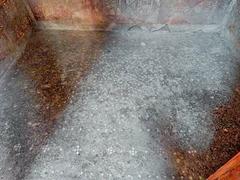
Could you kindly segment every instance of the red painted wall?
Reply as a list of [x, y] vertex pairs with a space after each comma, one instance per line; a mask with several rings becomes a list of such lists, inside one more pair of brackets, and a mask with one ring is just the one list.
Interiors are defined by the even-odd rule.
[[28, 0], [29, 3], [32, 9], [34, 15], [38, 21], [54, 21], [83, 23], [92, 23], [99, 22], [97, 23], [103, 22], [105, 21], [104, 16], [104, 14], [101, 8], [101, 4], [97, 3], [97, 1], [91, 0], [48, 0], [50, 1], [42, 0]]
[[96, 23], [103, 22], [112, 15], [116, 14], [120, 17], [125, 17], [122, 19], [135, 19], [157, 23], [158, 22], [181, 23], [202, 24], [202, 23], [206, 24], [215, 23], [220, 21], [222, 17], [220, 14], [224, 12], [224, 9], [230, 0], [156, 0], [152, 3], [154, 1], [148, 0], [139, 0], [137, 4], [131, 3], [133, 1], [127, 0], [126, 2], [132, 5], [127, 8], [121, 5], [116, 8], [117, 0], [113, 1], [109, 0], [41, 0], [28, 0], [32, 8], [34, 13], [37, 20], [45, 20], [67, 22], [67, 21], [76, 22], [82, 22], [87, 23], [92, 22]]

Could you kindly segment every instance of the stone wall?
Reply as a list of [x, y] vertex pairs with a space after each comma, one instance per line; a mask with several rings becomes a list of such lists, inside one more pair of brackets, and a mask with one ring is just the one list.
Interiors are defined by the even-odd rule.
[[26, 41], [27, 33], [28, 35], [31, 30], [31, 25], [32, 21], [24, 4], [21, 0], [0, 0], [0, 60], [5, 58], [13, 52], [15, 51], [17, 47], [22, 45], [21, 44], [25, 41]]

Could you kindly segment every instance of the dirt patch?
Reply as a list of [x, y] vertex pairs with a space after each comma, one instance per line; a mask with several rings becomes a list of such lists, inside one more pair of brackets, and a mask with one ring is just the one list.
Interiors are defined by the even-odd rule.
[[208, 177], [212, 174], [218, 169], [222, 166], [240, 151], [240, 89], [240, 85], [235, 90], [233, 95], [230, 101], [226, 104], [219, 107], [215, 108], [213, 112], [214, 122], [216, 133], [215, 131], [214, 139], [209, 149], [203, 152], [199, 152], [193, 149], [187, 151], [177, 148], [171, 148], [170, 153], [171, 154], [173, 163], [177, 172], [177, 176], [180, 179], [204, 179]]

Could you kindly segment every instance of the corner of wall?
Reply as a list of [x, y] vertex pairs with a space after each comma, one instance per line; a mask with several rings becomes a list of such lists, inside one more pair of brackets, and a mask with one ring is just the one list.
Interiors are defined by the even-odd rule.
[[28, 10], [26, 6], [23, 2], [22, 0], [5, 0], [0, 3], [0, 23], [1, 21], [0, 28], [0, 60], [2, 60], [10, 56], [15, 54], [15, 51], [18, 51], [23, 48], [21, 48], [27, 41], [32, 29], [32, 24], [33, 22]]
[[237, 0], [232, 0], [226, 15], [222, 24], [222, 28], [221, 35], [226, 39], [226, 43], [236, 56], [239, 56], [240, 54], [240, 2]]

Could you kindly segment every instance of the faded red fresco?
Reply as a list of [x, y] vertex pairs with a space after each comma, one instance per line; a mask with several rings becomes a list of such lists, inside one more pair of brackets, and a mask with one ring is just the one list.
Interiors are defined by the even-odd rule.
[[[125, 23], [138, 21], [156, 23], [181, 24], [206, 24], [215, 23], [218, 19], [222, 20], [224, 13], [224, 7], [229, 4], [230, 0], [167, 0], [169, 1], [162, 0], [160, 4], [148, 3], [153, 1], [138, 1], [142, 3], [134, 4], [128, 4], [125, 6], [119, 5], [119, 0], [59, 0], [27, 0], [37, 21], [55, 21], [68, 24], [104, 24], [110, 21], [123, 22]], [[0, 0], [0, 59], [2, 59], [14, 49], [30, 28], [31, 20], [25, 7], [23, 2], [18, 0]], [[230, 23], [230, 20], [228, 24], [230, 31], [234, 31], [237, 29], [235, 25], [237, 23]], [[133, 1], [125, 1], [128, 3]], [[236, 45], [240, 47], [240, 43]]]
[[[105, 21], [108, 19], [112, 19], [116, 20], [120, 18], [120, 19], [139, 20], [157, 23], [182, 24], [189, 23], [194, 24], [207, 23], [211, 23], [215, 22], [219, 18], [223, 18], [218, 14], [224, 9], [224, 5], [228, 4], [229, 0], [172, 0], [140, 1], [128, 1], [126, 6], [119, 5], [119, 0], [112, 1], [108, 0], [53, 0], [49, 1], [43, 0], [28, 0], [35, 15], [36, 19], [41, 21], [46, 20], [56, 21], [57, 20], [62, 22], [67, 21], [89, 23], [100, 23]], [[113, 19], [112, 16], [117, 16]]]
[[89, 23], [100, 23], [105, 21], [104, 14], [101, 10], [101, 5], [91, 0], [53, 0], [49, 1], [43, 0], [28, 0], [33, 12], [36, 19], [40, 21], [46, 20], [67, 22], [72, 21], [70, 22]]
[[21, 2], [17, 0], [0, 0], [0, 60], [4, 58], [9, 54], [14, 51], [24, 38], [26, 34], [30, 31], [31, 27], [31, 19], [28, 14], [28, 12], [22, 2]]

